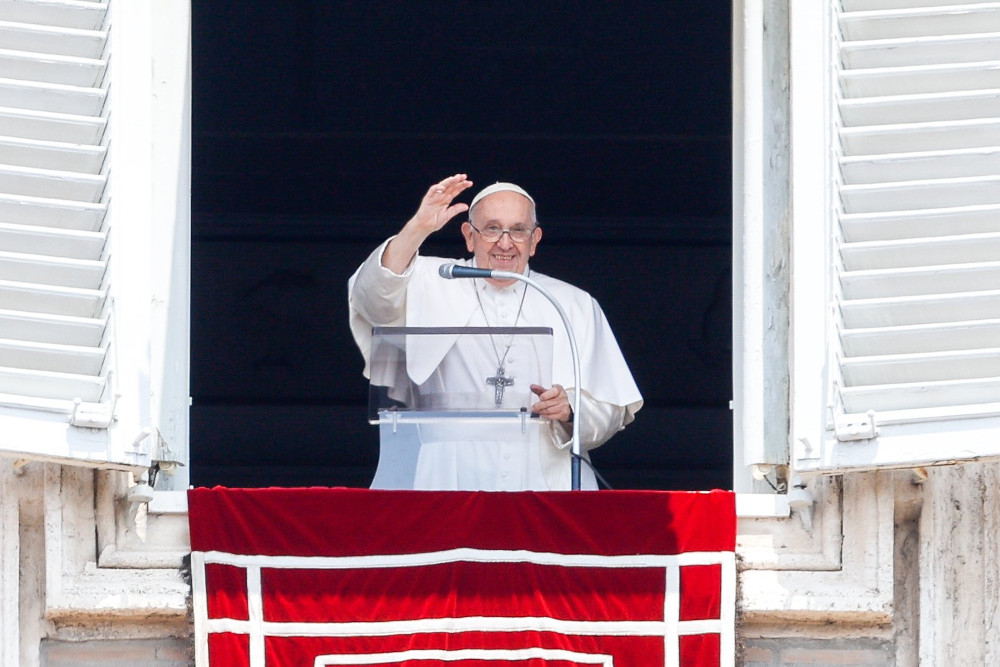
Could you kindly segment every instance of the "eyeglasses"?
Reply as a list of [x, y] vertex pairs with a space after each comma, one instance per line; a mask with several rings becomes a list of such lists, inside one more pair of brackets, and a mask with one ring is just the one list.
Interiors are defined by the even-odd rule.
[[470, 227], [482, 236], [483, 239], [488, 242], [498, 242], [504, 234], [507, 234], [514, 243], [523, 243], [529, 240], [536, 226], [525, 227], [523, 226], [516, 226], [509, 229], [505, 229], [497, 225], [490, 225], [481, 230], [475, 227], [470, 221]]

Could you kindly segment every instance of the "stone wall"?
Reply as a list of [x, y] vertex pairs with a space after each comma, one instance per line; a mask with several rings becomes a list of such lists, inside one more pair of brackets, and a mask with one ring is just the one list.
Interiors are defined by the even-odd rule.
[[193, 651], [190, 639], [171, 638], [151, 640], [97, 640], [78, 642], [51, 640], [42, 640], [40, 650], [40, 667], [188, 667], [193, 664]]

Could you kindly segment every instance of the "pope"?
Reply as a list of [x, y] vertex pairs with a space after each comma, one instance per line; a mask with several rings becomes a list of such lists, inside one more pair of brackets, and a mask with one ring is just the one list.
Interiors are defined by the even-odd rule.
[[[481, 443], [477, 446], [436, 447], [422, 452], [415, 487], [426, 489], [509, 490], [569, 490], [572, 421], [577, 418], [584, 457], [634, 420], [643, 401], [601, 307], [588, 293], [572, 285], [529, 269], [529, 259], [535, 255], [543, 235], [537, 216], [535, 200], [524, 189], [512, 183], [496, 183], [481, 190], [468, 205], [455, 200], [474, 184], [463, 174], [452, 175], [429, 188], [416, 211], [399, 232], [376, 248], [349, 280], [350, 327], [365, 360], [365, 375], [370, 374], [372, 327], [547, 327], [553, 331], [552, 386], [531, 385], [531, 411], [549, 423], [534, 452], [507, 448], [499, 443]], [[519, 280], [441, 280], [438, 267], [448, 263], [522, 274], [539, 284], [560, 303], [570, 322], [580, 352], [581, 382], [575, 387], [570, 341], [558, 311], [544, 295]], [[470, 258], [458, 260], [420, 255], [425, 240], [468, 211], [468, 219], [460, 226]], [[504, 370], [518, 361], [510, 355], [512, 346], [494, 343], [497, 375], [485, 378], [471, 377], [452, 379], [451, 383], [495, 391], [499, 405], [504, 389], [517, 381], [504, 375]], [[581, 488], [597, 489], [594, 472], [584, 465]], [[576, 391], [580, 391], [580, 415], [574, 415], [571, 408]]]

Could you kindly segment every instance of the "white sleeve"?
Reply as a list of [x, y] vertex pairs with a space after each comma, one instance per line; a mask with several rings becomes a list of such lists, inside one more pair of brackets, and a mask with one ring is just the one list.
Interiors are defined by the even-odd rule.
[[[574, 420], [579, 420], [579, 427], [581, 450], [586, 451], [597, 448], [608, 440], [616, 433], [624, 428], [626, 413], [625, 407], [599, 401], [583, 391], [580, 397], [580, 414], [574, 414]], [[555, 444], [560, 449], [570, 447], [572, 435], [572, 423], [551, 422]], [[566, 389], [571, 407], [574, 403], [575, 389]]]
[[349, 324], [354, 339], [365, 361], [364, 376], [370, 377], [370, 356], [372, 341], [372, 328], [378, 326], [404, 326], [406, 317], [406, 294], [413, 270], [413, 263], [401, 274], [396, 274], [381, 265], [382, 254], [389, 241], [386, 241], [373, 252], [348, 280]]
[[350, 279], [349, 302], [352, 319], [359, 318], [369, 326], [399, 326], [405, 324], [406, 290], [412, 274], [413, 261], [402, 274], [396, 274], [382, 265], [381, 258], [389, 241], [387, 240], [371, 254]]

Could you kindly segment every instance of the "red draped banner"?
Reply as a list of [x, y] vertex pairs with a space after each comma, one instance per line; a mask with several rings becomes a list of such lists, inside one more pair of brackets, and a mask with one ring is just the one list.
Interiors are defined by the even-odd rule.
[[355, 665], [479, 667], [664, 666], [702, 667], [735, 664], [735, 495], [720, 491], [704, 493], [623, 491], [537, 493], [380, 491], [356, 489], [214, 489], [191, 489], [189, 496], [196, 662], [199, 667], [263, 667]]

